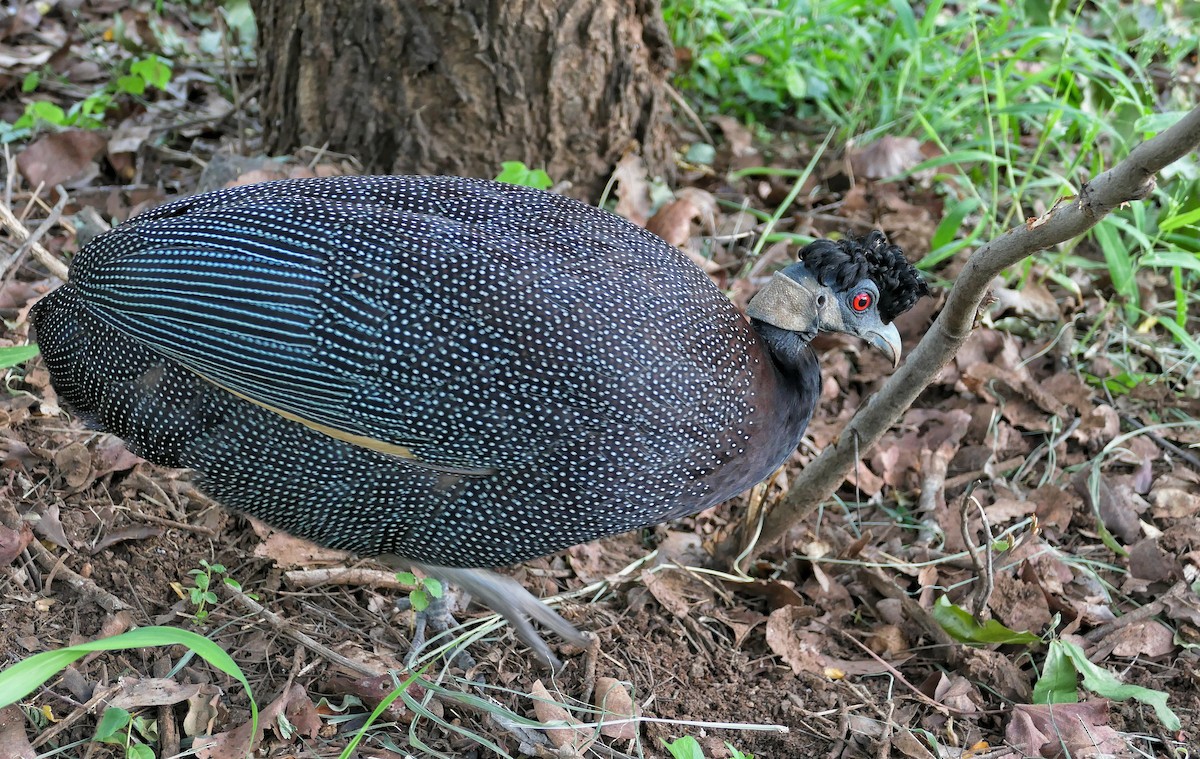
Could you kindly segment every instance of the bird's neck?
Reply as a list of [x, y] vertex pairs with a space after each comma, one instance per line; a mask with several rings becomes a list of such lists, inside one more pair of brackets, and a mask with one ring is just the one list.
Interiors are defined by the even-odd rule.
[[751, 319], [752, 327], [766, 345], [776, 366], [783, 378], [804, 386], [812, 382], [815, 377], [819, 389], [819, 366], [810, 344], [816, 332], [798, 332], [781, 328], [757, 319]]

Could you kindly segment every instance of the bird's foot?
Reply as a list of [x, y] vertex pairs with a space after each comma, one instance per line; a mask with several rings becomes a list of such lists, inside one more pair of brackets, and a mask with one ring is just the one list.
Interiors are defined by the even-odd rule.
[[537, 659], [550, 669], [556, 671], [561, 668], [561, 663], [531, 624], [531, 620], [554, 632], [569, 643], [586, 650], [592, 645], [588, 637], [513, 579], [485, 570], [417, 564], [424, 573], [446, 580], [469, 592], [481, 603], [502, 616], [509, 622], [518, 638], [530, 648]]
[[[414, 626], [410, 649], [405, 663], [408, 670], [414, 670], [420, 666], [419, 660], [428, 643], [437, 642], [440, 637], [450, 637], [449, 631], [459, 625], [453, 614], [451, 607], [444, 596], [431, 599], [428, 606], [420, 611], [414, 610]], [[476, 662], [467, 651], [465, 646], [453, 640], [453, 647], [446, 651], [446, 659], [451, 665], [467, 671], [476, 666]], [[396, 609], [403, 612], [412, 608], [411, 598], [406, 597], [397, 600]]]

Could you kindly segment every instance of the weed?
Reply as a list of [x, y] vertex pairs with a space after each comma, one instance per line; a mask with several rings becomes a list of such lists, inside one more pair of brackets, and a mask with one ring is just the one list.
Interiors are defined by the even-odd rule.
[[540, 169], [531, 169], [522, 162], [518, 161], [507, 161], [502, 163], [502, 171], [495, 177], [496, 181], [539, 189], [547, 189], [552, 186], [553, 182], [547, 173]]
[[398, 581], [406, 585], [411, 585], [415, 588], [409, 592], [409, 599], [413, 610], [417, 612], [423, 611], [429, 607], [431, 600], [441, 598], [444, 593], [444, 589], [440, 581], [431, 577], [418, 577], [411, 572], [401, 572], [396, 575]]
[[[187, 573], [193, 578], [193, 586], [183, 591], [176, 586], [177, 591], [186, 596], [195, 609], [193, 616], [195, 623], [200, 624], [207, 620], [209, 613], [208, 607], [217, 604], [219, 599], [213, 589], [213, 579], [219, 577], [222, 584], [241, 593], [242, 589], [241, 583], [229, 576], [221, 577], [227, 573], [225, 566], [218, 563], [210, 563], [202, 559], [200, 568], [191, 570]], [[253, 594], [246, 595], [257, 601], [257, 596]]]
[[[36, 100], [28, 103], [22, 116], [11, 124], [0, 122], [0, 144], [28, 138], [40, 126], [85, 128], [90, 129], [104, 127], [104, 115], [116, 105], [120, 96], [143, 96], [149, 88], [164, 90], [172, 77], [172, 64], [169, 60], [152, 55], [147, 57], [130, 60], [125, 73], [120, 73], [102, 89], [98, 90], [65, 110], [60, 106], [48, 101]], [[41, 82], [42, 73], [34, 72], [26, 76], [22, 83], [22, 92], [34, 92]]]
[[[1180, 2], [1145, 4], [1103, 0], [1093, 3], [913, 3], [908, 0], [733, 0], [665, 0], [664, 13], [676, 45], [692, 54], [676, 83], [700, 114], [729, 113], [751, 123], [777, 125], [801, 124], [805, 131], [836, 129], [837, 144], [868, 143], [884, 135], [914, 137], [939, 153], [895, 179], [917, 176], [944, 197], [944, 214], [919, 265], [926, 270], [1079, 192], [1091, 178], [1128, 153], [1130, 146], [1166, 127], [1195, 102], [1196, 86], [1172, 75], [1196, 50], [1193, 26], [1200, 6]], [[1148, 204], [1136, 204], [1107, 218], [1085, 239], [1043, 256], [1045, 277], [1073, 287], [1067, 265], [1103, 273], [1129, 324], [1144, 319], [1190, 350], [1196, 327], [1187, 323], [1200, 283], [1200, 165], [1194, 158], [1181, 162]], [[1147, 267], [1170, 275], [1175, 299], [1143, 310], [1138, 286]]]
[[104, 711], [93, 737], [94, 741], [116, 745], [124, 748], [126, 759], [154, 759], [155, 753], [147, 743], [157, 743], [158, 733], [156, 722], [140, 716], [134, 716], [124, 709], [117, 707], [109, 707]]

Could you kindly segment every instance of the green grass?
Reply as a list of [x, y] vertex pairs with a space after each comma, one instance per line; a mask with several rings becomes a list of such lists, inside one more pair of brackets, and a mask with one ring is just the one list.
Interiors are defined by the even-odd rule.
[[[1200, 4], [1180, 1], [1151, 4], [1102, 0], [1093, 4], [1028, 0], [1022, 3], [932, 2], [925, 6], [900, 0], [779, 0], [775, 2], [708, 0], [665, 0], [665, 16], [677, 46], [691, 51], [692, 64], [677, 75], [676, 86], [700, 114], [728, 113], [757, 126], [760, 134], [797, 129], [815, 136], [835, 129], [834, 146], [869, 143], [885, 135], [907, 136], [936, 147], [941, 154], [911, 170], [943, 197], [945, 212], [920, 265], [930, 271], [966, 247], [977, 246], [1070, 195], [1198, 102], [1198, 87], [1173, 77], [1194, 64]], [[1194, 315], [1200, 274], [1200, 168], [1194, 157], [1177, 164], [1150, 201], [1114, 213], [1089, 236], [1040, 257], [1038, 273], [1072, 289], [1071, 271], [1091, 271], [1103, 293], [1118, 303], [1125, 323], [1158, 326], [1200, 362], [1200, 347], [1187, 336], [1200, 331]], [[1152, 269], [1169, 279], [1174, 298], [1143, 305], [1138, 285]], [[1032, 276], [1028, 266], [1013, 277]]]

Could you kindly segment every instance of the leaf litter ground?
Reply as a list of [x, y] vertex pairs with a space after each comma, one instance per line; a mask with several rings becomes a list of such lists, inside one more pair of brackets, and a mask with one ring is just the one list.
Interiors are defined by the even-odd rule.
[[[785, 492], [792, 473], [830, 442], [888, 372], [885, 360], [850, 339], [822, 338], [823, 399], [803, 444], [784, 471], [746, 496], [676, 523], [579, 547], [513, 571], [540, 596], [602, 585], [603, 590], [564, 602], [563, 614], [600, 638], [597, 652], [562, 651], [567, 669], [552, 680], [502, 631], [468, 647], [474, 667], [434, 666], [408, 695], [430, 698], [426, 713], [394, 707], [366, 744], [363, 756], [404, 756], [410, 735], [447, 756], [491, 756], [471, 731], [512, 755], [547, 750], [501, 714], [549, 720], [535, 690], [563, 703], [575, 720], [593, 721], [592, 693], [623, 694], [647, 723], [584, 749], [595, 756], [666, 755], [659, 740], [694, 735], [709, 757], [729, 756], [725, 742], [759, 757], [1024, 755], [1164, 754], [1198, 740], [1200, 601], [1192, 589], [1200, 562], [1200, 477], [1197, 384], [1168, 342], [1129, 330], [1107, 307], [1106, 282], [1071, 271], [1079, 289], [1064, 291], [1036, 265], [1026, 277], [1000, 283], [971, 340], [818, 514], [746, 568], [750, 581], [729, 577], [707, 552]], [[413, 613], [395, 609], [406, 593], [379, 566], [320, 550], [222, 510], [191, 486], [190, 475], [142, 463], [112, 437], [87, 431], [61, 410], [38, 361], [12, 372], [3, 400], [0, 650], [4, 662], [149, 624], [173, 625], [204, 633], [230, 653], [247, 674], [265, 715], [264, 756], [334, 756], [404, 669], [413, 634]], [[68, 183], [64, 219], [87, 207], [119, 219], [177, 193], [273, 178], [356, 172], [352, 158], [311, 154], [271, 161], [231, 156], [237, 144], [213, 83], [194, 80], [183, 91], [122, 113], [121, 140], [95, 141], [93, 132], [67, 131], [23, 147], [34, 156], [8, 164], [13, 208], [35, 229], [56, 198], [31, 203], [40, 184]], [[248, 733], [248, 700], [232, 681], [176, 649], [140, 649], [85, 658], [23, 702], [25, 720], [0, 720], [0, 750], [28, 740], [42, 753], [92, 736], [102, 704], [115, 702], [155, 721], [164, 745], [177, 751], [196, 735], [218, 735], [199, 755], [234, 756]], [[770, 212], [788, 194], [791, 180], [767, 174], [727, 183], [728, 170], [751, 166], [802, 167], [808, 153], [761, 155], [741, 126], [726, 119], [714, 168], [685, 175], [673, 200], [655, 209], [651, 182], [633, 157], [619, 166], [615, 207], [683, 248], [740, 304], [795, 247], [779, 242], [748, 258], [761, 220], [735, 208], [744, 201]], [[877, 161], [920, 160], [922, 145], [848, 150], [856, 182], [834, 160], [824, 162], [779, 229], [816, 236], [881, 227], [915, 259], [924, 254], [942, 211], [942, 199], [918, 181], [888, 184], [868, 179], [898, 171]], [[1031, 706], [1032, 687], [1048, 653], [1045, 645], [963, 645], [932, 618], [942, 595], [1015, 631], [1054, 632], [1125, 682], [1167, 693], [1183, 730], [1167, 731], [1147, 705], [1090, 697], [1081, 705]], [[28, 306], [58, 282], [25, 259], [0, 284], [6, 344], [25, 341]], [[225, 566], [202, 624], [189, 592], [204, 561]], [[922, 302], [899, 322], [907, 345], [915, 344], [940, 306], [940, 296]], [[58, 254], [76, 250], [86, 225], [51, 225], [41, 242]], [[207, 108], [164, 142], [135, 140]], [[550, 737], [581, 749], [594, 734], [561, 730]], [[790, 732], [713, 727], [711, 723], [779, 725]], [[943, 284], [953, 279], [960, 257], [934, 272]], [[90, 744], [90, 756], [120, 755], [112, 746]], [[1151, 421], [1194, 420], [1191, 425], [1149, 428]], [[259, 602], [222, 585], [232, 577]], [[1146, 293], [1170, 286], [1145, 274]], [[1, 241], [6, 256], [20, 246], [11, 233]], [[205, 171], [179, 155], [205, 157]], [[50, 13], [42, 36], [55, 39]]]

